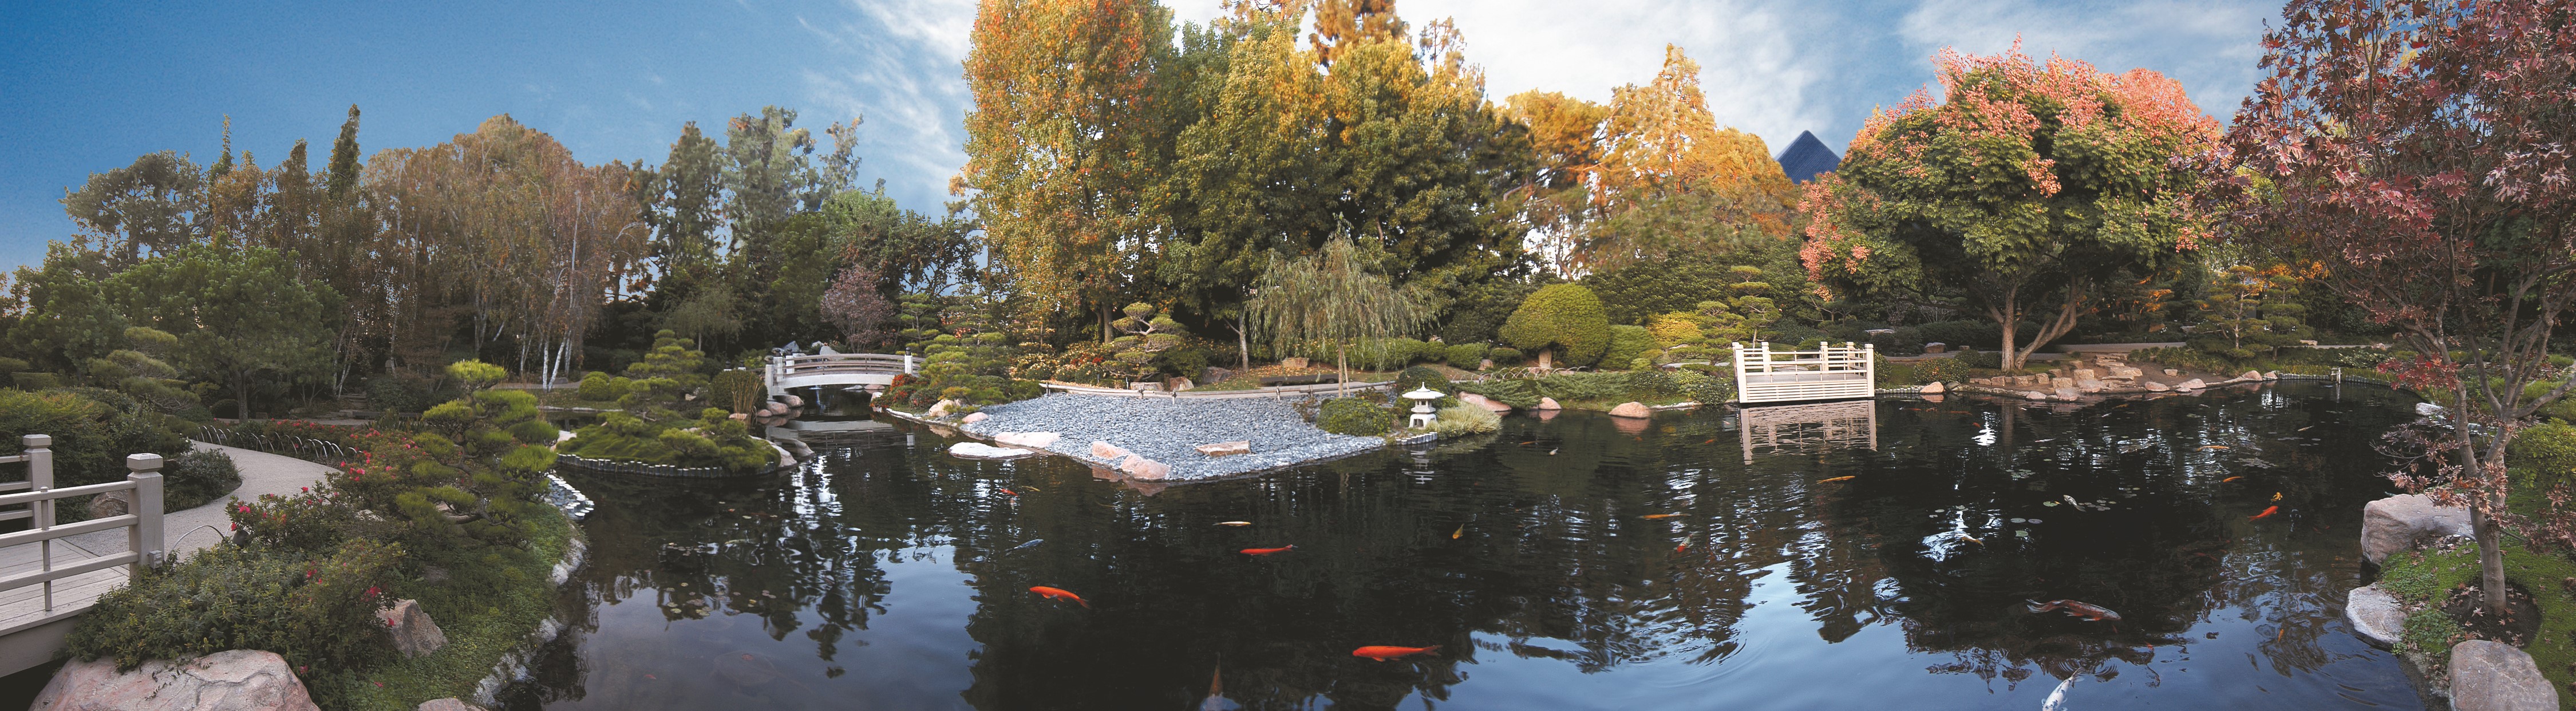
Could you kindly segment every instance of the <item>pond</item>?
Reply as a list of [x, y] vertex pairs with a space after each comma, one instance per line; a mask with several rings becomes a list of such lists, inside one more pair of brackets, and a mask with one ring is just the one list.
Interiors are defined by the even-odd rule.
[[[1586, 413], [1507, 417], [1502, 433], [1415, 450], [1393, 450], [1243, 479], [1146, 490], [1102, 480], [1066, 458], [977, 463], [945, 456], [950, 439], [908, 424], [817, 434], [818, 460], [770, 478], [717, 484], [573, 475], [600, 506], [587, 523], [594, 557], [565, 595], [579, 622], [540, 658], [537, 680], [509, 692], [511, 709], [879, 708], [884, 709], [1252, 709], [2039, 708], [2056, 694], [2068, 709], [2422, 707], [2398, 660], [2354, 638], [2339, 616], [2345, 591], [2364, 581], [2357, 546], [2362, 504], [2391, 492], [2373, 443], [2412, 400], [2376, 387], [2287, 383], [2190, 397], [2051, 405], [1958, 398], [1659, 415], [1647, 422]], [[2063, 598], [2109, 608], [2119, 619], [2095, 621], [2030, 606]], [[1352, 656], [1367, 644], [1439, 649], [1385, 662]], [[1070, 590], [1088, 605], [1036, 595], [1034, 585]]]

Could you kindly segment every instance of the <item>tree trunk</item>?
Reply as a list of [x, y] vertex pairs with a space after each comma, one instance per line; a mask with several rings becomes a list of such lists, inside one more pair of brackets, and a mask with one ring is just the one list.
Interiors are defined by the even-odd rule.
[[1246, 372], [1250, 371], [1249, 360], [1248, 333], [1248, 316], [1239, 316], [1234, 329], [1238, 331], [1239, 349], [1239, 369]]
[[1337, 368], [1339, 372], [1336, 391], [1338, 396], [1346, 396], [1348, 375], [1347, 354], [1347, 341], [1337, 343]]
[[250, 419], [249, 403], [251, 384], [250, 378], [246, 372], [236, 372], [234, 376], [236, 395], [236, 401], [237, 419], [245, 421]]
[[1551, 369], [1552, 365], [1552, 348], [1543, 348], [1538, 351], [1538, 370], [1543, 373]]
[[1999, 318], [2002, 356], [2001, 367], [2006, 370], [2018, 370], [2024, 366], [2024, 357], [2016, 344], [2018, 316], [2017, 309], [2008, 306], [2002, 310], [2003, 315]]

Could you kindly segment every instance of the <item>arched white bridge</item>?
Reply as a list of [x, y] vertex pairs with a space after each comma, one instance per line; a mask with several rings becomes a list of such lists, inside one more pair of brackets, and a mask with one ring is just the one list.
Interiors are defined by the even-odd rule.
[[917, 360], [909, 354], [894, 355], [874, 354], [828, 354], [816, 355], [773, 356], [768, 359], [764, 369], [764, 381], [771, 395], [784, 395], [797, 388], [858, 385], [889, 386], [897, 375], [914, 373]]

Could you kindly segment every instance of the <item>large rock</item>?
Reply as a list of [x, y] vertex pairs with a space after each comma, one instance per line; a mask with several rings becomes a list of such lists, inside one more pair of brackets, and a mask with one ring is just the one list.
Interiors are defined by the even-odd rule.
[[375, 614], [390, 630], [397, 650], [407, 657], [417, 657], [432, 653], [448, 642], [443, 632], [414, 599], [399, 600], [393, 607], [380, 610]]
[[1233, 378], [1234, 371], [1227, 368], [1211, 366], [1203, 372], [1203, 376], [1211, 383], [1223, 383]]
[[1551, 397], [1542, 397], [1537, 404], [1535, 409], [1542, 410], [1559, 410], [1563, 409], [1561, 405]]
[[1104, 441], [1093, 441], [1090, 446], [1090, 451], [1093, 456], [1106, 461], [1116, 462], [1132, 454], [1130, 451]]
[[1309, 359], [1302, 357], [1293, 357], [1291, 358], [1285, 358], [1280, 361], [1280, 366], [1287, 369], [1303, 369], [1309, 367]]
[[960, 420], [964, 424], [973, 424], [981, 422], [989, 418], [988, 413], [980, 412], [970, 413]]
[[416, 711], [487, 711], [482, 707], [467, 703], [459, 699], [450, 697], [423, 702], [417, 707]]
[[2189, 391], [2202, 389], [2208, 386], [2202, 379], [2197, 378], [2193, 378], [2173, 386], [2178, 390]]
[[2171, 386], [2166, 385], [2160, 382], [2149, 380], [2142, 383], [2143, 387], [2149, 391], [2154, 392], [2163, 392], [2171, 390]]
[[2365, 505], [2361, 536], [2362, 553], [2369, 562], [2378, 564], [2394, 553], [2412, 549], [2431, 541], [2450, 536], [2474, 537], [2474, 532], [2467, 509], [2438, 506], [2431, 497], [2415, 494], [2390, 496]]
[[2453, 646], [2450, 658], [2452, 708], [2456, 711], [2553, 711], [2559, 708], [2557, 691], [2538, 669], [2531, 655], [2509, 645], [2487, 640], [2469, 640]]
[[2079, 381], [2088, 380], [2098, 380], [2102, 378], [2101, 372], [2092, 368], [2077, 368], [2072, 370], [2071, 377]]
[[2086, 378], [2088, 379], [2077, 379], [2075, 389], [2083, 393], [2098, 393], [2107, 388], [2106, 382], [2100, 380]]
[[69, 662], [55, 674], [31, 706], [29, 711], [319, 711], [307, 690], [280, 655], [264, 651], [229, 650], [180, 663], [152, 659], [131, 672], [117, 673], [113, 658]]
[[960, 442], [952, 445], [948, 451], [951, 456], [968, 459], [1010, 459], [1034, 455], [1035, 451], [1029, 449], [1005, 447], [998, 447], [977, 442]]
[[2135, 379], [2143, 376], [2143, 370], [2135, 367], [2117, 366], [2108, 368], [2108, 379]]
[[1610, 416], [1629, 418], [1649, 418], [1653, 415], [1651, 409], [1638, 402], [1633, 401], [1620, 404], [1609, 411]]
[[1000, 444], [1032, 449], [1043, 449], [1062, 439], [1058, 432], [1029, 432], [1025, 433], [1005, 432], [994, 435], [994, 440]]
[[1513, 410], [1512, 406], [1498, 402], [1474, 393], [1461, 393], [1457, 395], [1462, 403], [1478, 406], [1497, 413], [1507, 413]]
[[1141, 456], [1131, 454], [1120, 464], [1119, 470], [1134, 478], [1144, 480], [1162, 480], [1168, 477], [1171, 471], [1171, 466]]
[[2238, 376], [2234, 380], [2241, 381], [2258, 381], [2263, 379], [2263, 373], [2253, 370], [2248, 370]]
[[959, 401], [947, 399], [938, 400], [925, 414], [925, 418], [934, 419], [946, 418], [954, 410], [964, 405]]
[[1946, 387], [1943, 382], [1935, 381], [1925, 385], [1918, 391], [1922, 394], [1940, 394], [1946, 392]]
[[2345, 616], [2357, 635], [2374, 645], [2383, 648], [2390, 648], [2401, 638], [2406, 613], [2395, 596], [2375, 583], [2351, 590], [2346, 605]]
[[2082, 393], [2079, 389], [2072, 387], [2059, 387], [2054, 390], [2054, 397], [2060, 400], [2071, 401], [2079, 399]]
[[1204, 456], [1213, 457], [1244, 455], [1250, 452], [1248, 439], [1233, 441], [1199, 445], [1194, 448]]

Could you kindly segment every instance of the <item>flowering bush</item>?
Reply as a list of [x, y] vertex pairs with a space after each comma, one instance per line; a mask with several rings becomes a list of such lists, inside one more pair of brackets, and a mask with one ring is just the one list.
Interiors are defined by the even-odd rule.
[[372, 614], [384, 604], [384, 592], [405, 554], [401, 545], [357, 539], [339, 543], [327, 557], [307, 558], [291, 551], [223, 546], [209, 549], [177, 564], [148, 573], [98, 599], [97, 607], [82, 617], [67, 641], [68, 652], [81, 659], [113, 658], [121, 669], [130, 669], [149, 659], [185, 658], [237, 648], [274, 651], [302, 670], [307, 679], [361, 669], [390, 657], [393, 651], [386, 629]]

